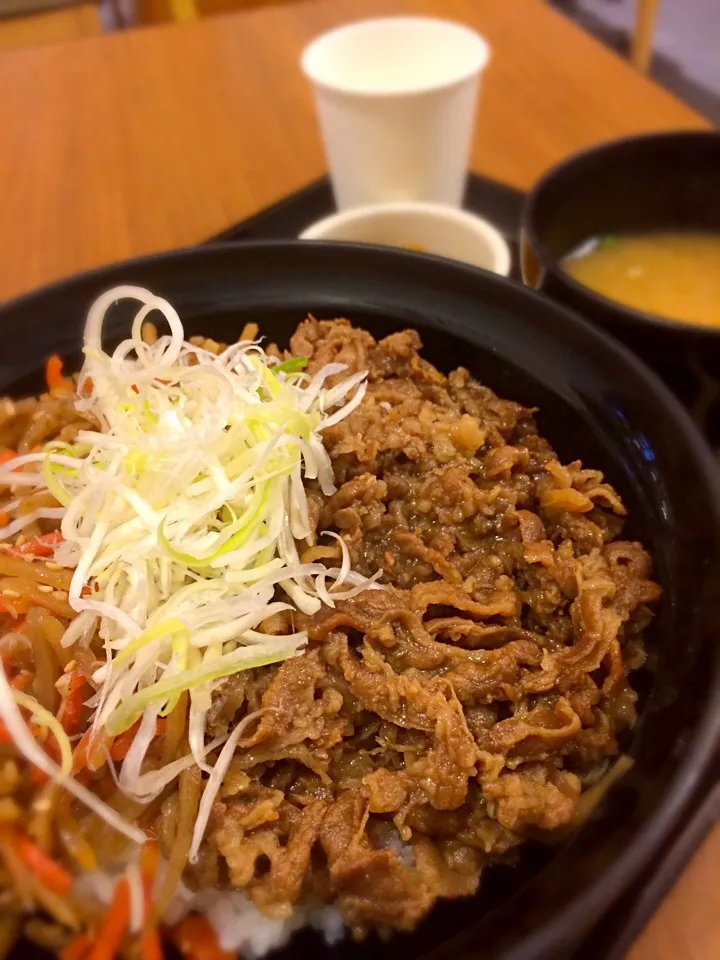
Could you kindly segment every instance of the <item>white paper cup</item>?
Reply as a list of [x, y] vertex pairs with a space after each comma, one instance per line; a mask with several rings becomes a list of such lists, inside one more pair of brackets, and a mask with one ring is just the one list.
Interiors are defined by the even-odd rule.
[[392, 202], [378, 205], [358, 207], [333, 214], [314, 223], [300, 234], [300, 239], [345, 241], [386, 245], [434, 254], [472, 264], [505, 276], [509, 274], [511, 266], [511, 254], [506, 240], [490, 222], [468, 211], [444, 205], [421, 202]]
[[459, 24], [438, 19], [397, 17], [362, 21], [341, 27], [319, 37], [306, 48], [302, 57], [302, 68], [312, 84], [336, 202], [339, 209], [377, 202], [418, 200], [460, 205], [464, 190], [480, 76], [489, 59], [489, 48], [482, 36]]

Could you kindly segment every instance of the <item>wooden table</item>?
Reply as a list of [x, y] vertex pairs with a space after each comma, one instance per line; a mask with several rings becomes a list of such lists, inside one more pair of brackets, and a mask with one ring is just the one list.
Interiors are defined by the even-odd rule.
[[495, 52], [482, 91], [472, 164], [479, 172], [527, 188], [544, 169], [571, 151], [604, 139], [646, 130], [707, 127], [702, 119], [537, 0], [320, 0], [313, 3], [284, 3], [192, 24], [153, 27], [102, 38], [4, 53], [0, 58], [0, 299], [55, 278], [108, 261], [197, 242], [320, 175], [324, 166], [309, 93], [297, 66], [299, 52], [308, 39], [328, 26], [360, 16], [407, 11], [447, 16], [473, 24], [486, 35]]
[[[42, 48], [9, 52], [0, 57], [0, 299], [56, 278], [117, 259], [198, 242], [322, 174], [324, 166], [309, 93], [297, 67], [298, 53], [311, 37], [331, 25], [361, 16], [408, 12], [447, 16], [473, 25], [485, 34], [495, 51], [484, 84], [472, 160], [474, 170], [527, 189], [546, 168], [570, 152], [601, 140], [644, 131], [708, 127], [707, 123], [538, 0], [321, 0], [275, 6], [182, 26], [159, 27]], [[716, 830], [632, 953], [632, 960], [710, 960], [718, 955], [720, 939], [720, 829]]]

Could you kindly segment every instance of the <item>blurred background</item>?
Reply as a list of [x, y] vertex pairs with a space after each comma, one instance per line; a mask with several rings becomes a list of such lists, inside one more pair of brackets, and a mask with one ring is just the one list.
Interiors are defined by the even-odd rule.
[[623, 54], [634, 55], [638, 66], [649, 71], [653, 79], [683, 99], [714, 123], [720, 123], [720, 5], [717, 0], [552, 0], [552, 4], [605, 44]]
[[[536, 287], [552, 276], [560, 286], [544, 291], [571, 305], [618, 335], [633, 333], [618, 298], [597, 298], [587, 284], [565, 284], [563, 263], [592, 239], [592, 249], [617, 250], [619, 233], [685, 228], [707, 232], [720, 259], [720, 52], [720, 0], [0, 0], [0, 180], [6, 188], [0, 210], [0, 302], [62, 277], [124, 259], [216, 240], [255, 240], [326, 237], [385, 243], [464, 260], [519, 279], [521, 259], [526, 281]], [[370, 137], [353, 130], [328, 138], [340, 150], [323, 152], [308, 70], [300, 67], [301, 50], [321, 33], [351, 19], [400, 14], [460, 20], [485, 38], [492, 52], [474, 129], [472, 97], [446, 111], [440, 96], [422, 101], [437, 125], [417, 123], [416, 135], [441, 130], [412, 149], [397, 151], [404, 163], [380, 163], [375, 178], [367, 176]], [[623, 928], [619, 949], [592, 954], [605, 960], [717, 960], [720, 940], [719, 824], [636, 945], [628, 949], [718, 814], [717, 789], [687, 828], [665, 871], [647, 871], [630, 901], [603, 923], [605, 942]], [[689, 408], [720, 454], [720, 311], [710, 329], [687, 317], [675, 340], [647, 305], [631, 347], [654, 364]], [[365, 211], [366, 236], [340, 234], [327, 169], [346, 167], [373, 193], [389, 170], [407, 185], [406, 169], [444, 168], [448, 153], [458, 161], [446, 179], [458, 184], [458, 196], [424, 228], [418, 211], [392, 212], [412, 228], [406, 236], [379, 235], [380, 213], [367, 211], [386, 196], [338, 205]], [[610, 141], [639, 136], [643, 143], [619, 145], [617, 166], [595, 153], [589, 178], [562, 169], [570, 156]], [[416, 142], [379, 97], [378, 128], [393, 146]], [[526, 194], [554, 167], [560, 186], [545, 209]], [[376, 80], [377, 64], [397, 66], [396, 47], [383, 60], [373, 46], [368, 73]], [[523, 245], [521, 220], [538, 241], [544, 260], [533, 261], [532, 239]], [[341, 117], [371, 116], [372, 111], [328, 111], [328, 129]], [[469, 152], [471, 172], [464, 210], [457, 209]], [[465, 140], [456, 150], [448, 133], [459, 127]], [[468, 74], [472, 94], [485, 61]], [[719, 288], [720, 267], [703, 272]], [[332, 69], [342, 73], [349, 58], [337, 57]], [[420, 188], [401, 200], [428, 200]], [[639, 208], [647, 223], [625, 222]], [[409, 133], [419, 111], [407, 111]], [[449, 248], [461, 231], [464, 247]], [[445, 95], [453, 83], [434, 87]], [[416, 57], [423, 70], [431, 58]], [[621, 198], [612, 209], [606, 196]]]
[[[635, 65], [716, 124], [720, 121], [720, 2], [716, 0], [544, 0], [621, 55], [630, 57]], [[274, 4], [291, 3], [295, 0], [99, 0], [95, 3], [66, 0], [0, 0], [0, 47], [25, 46], [49, 43], [150, 24], [189, 20]]]
[[[637, 67], [716, 124], [720, 124], [720, 0], [544, 0], [607, 46], [630, 59]], [[73, 0], [0, 0], [0, 48], [45, 44], [146, 25], [197, 19], [235, 11], [285, 3], [290, 5], [295, 0], [98, 0], [92, 3]], [[480, 8], [484, 0], [475, 0]]]

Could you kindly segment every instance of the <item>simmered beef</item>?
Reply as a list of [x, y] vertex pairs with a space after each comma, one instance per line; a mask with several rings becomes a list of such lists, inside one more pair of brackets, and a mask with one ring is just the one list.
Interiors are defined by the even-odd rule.
[[618, 754], [618, 735], [635, 721], [629, 672], [643, 663], [641, 635], [661, 590], [651, 581], [650, 560], [640, 544], [620, 540], [624, 506], [598, 471], [559, 462], [550, 445], [537, 434], [532, 410], [499, 398], [460, 368], [446, 377], [420, 356], [420, 337], [410, 330], [379, 341], [343, 320], [301, 324], [292, 340], [291, 354], [306, 357], [310, 375], [329, 361], [370, 372], [367, 395], [352, 415], [325, 432], [338, 490], [328, 498], [313, 490], [310, 500], [319, 536], [311, 557], [335, 564], [338, 543], [321, 535], [326, 529], [341, 534], [356, 570], [368, 577], [382, 568], [381, 585], [309, 617], [282, 615], [265, 628], [278, 633], [307, 628], [310, 643], [301, 657], [227, 681], [211, 711], [211, 728], [219, 734], [252, 709], [264, 711], [239, 748], [214, 809], [211, 845], [217, 876], [247, 893], [264, 912], [286, 918], [298, 902], [334, 902], [354, 932], [413, 928], [438, 897], [466, 896], [477, 890], [481, 869], [538, 833], [571, 825], [582, 789], [598, 781]]

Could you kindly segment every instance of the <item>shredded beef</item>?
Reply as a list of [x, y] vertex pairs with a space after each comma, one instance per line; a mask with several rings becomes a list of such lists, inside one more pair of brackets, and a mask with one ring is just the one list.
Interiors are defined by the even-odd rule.
[[[260, 718], [240, 745], [213, 811], [211, 845], [218, 862], [216, 875], [244, 891], [270, 916], [287, 917], [298, 902], [333, 902], [358, 937], [373, 929], [412, 929], [439, 898], [474, 894], [482, 868], [538, 834], [570, 825], [583, 789], [596, 782], [619, 751], [617, 736], [635, 721], [630, 671], [643, 663], [642, 634], [661, 589], [651, 580], [650, 559], [640, 544], [619, 539], [625, 508], [598, 471], [560, 463], [549, 444], [537, 434], [532, 410], [499, 398], [460, 368], [446, 377], [420, 356], [420, 337], [410, 330], [380, 340], [346, 322], [307, 320], [293, 336], [290, 355], [307, 357], [310, 376], [330, 361], [368, 372], [367, 396], [347, 418], [324, 432], [338, 487], [330, 498], [310, 489], [312, 526], [341, 534], [355, 570], [369, 576], [382, 569], [382, 589], [369, 590], [311, 617], [282, 615], [265, 629], [278, 633], [307, 629], [309, 645], [300, 657], [231, 679], [220, 689], [208, 720], [213, 734], [224, 733], [245, 714], [262, 707]], [[332, 565], [337, 562], [337, 545], [321, 536], [308, 555]]]

